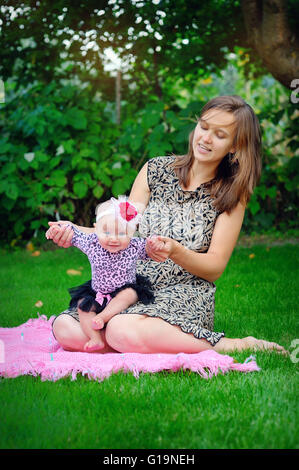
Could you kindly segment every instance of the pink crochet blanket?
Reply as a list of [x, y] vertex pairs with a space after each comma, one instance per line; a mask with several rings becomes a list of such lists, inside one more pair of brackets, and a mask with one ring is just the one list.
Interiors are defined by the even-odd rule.
[[210, 378], [220, 372], [224, 374], [230, 371], [250, 372], [260, 370], [252, 356], [243, 363], [236, 363], [232, 357], [209, 350], [194, 354], [151, 354], [129, 353], [110, 353], [104, 354], [64, 351], [53, 337], [51, 327], [55, 316], [51, 316], [48, 321], [46, 316], [30, 319], [25, 323], [19, 326], [11, 328], [0, 328], [0, 376], [13, 378], [22, 375], [40, 376], [42, 381], [47, 380], [55, 381], [70, 374], [74, 381], [78, 373], [86, 376], [90, 379], [101, 380], [118, 371], [131, 372], [138, 378], [140, 372], [148, 372], [152, 373], [164, 370], [176, 371], [182, 369], [188, 369], [197, 373], [204, 378]]

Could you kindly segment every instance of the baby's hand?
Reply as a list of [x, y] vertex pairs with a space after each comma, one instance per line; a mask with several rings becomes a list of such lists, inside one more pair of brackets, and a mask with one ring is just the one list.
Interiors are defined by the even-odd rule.
[[[72, 245], [71, 243], [74, 233], [73, 228], [72, 230], [73, 224], [69, 221], [64, 221], [62, 220], [58, 222], [48, 222], [49, 226], [50, 224], [50, 228], [45, 235], [49, 234], [52, 239], [54, 243], [61, 247], [68, 248]], [[53, 230], [53, 232], [51, 231], [52, 227], [54, 227], [58, 229], [59, 230]]]
[[147, 238], [146, 250], [148, 255], [155, 261], [163, 262], [172, 256], [177, 246], [179, 246], [179, 242], [168, 237], [156, 236]]
[[148, 237], [147, 240], [147, 244], [149, 247], [151, 251], [156, 253], [162, 250], [164, 246], [164, 243], [158, 239], [159, 238], [155, 235]]
[[147, 238], [146, 243], [146, 251], [149, 257], [158, 262], [165, 261], [166, 258], [164, 253], [164, 249], [165, 245], [163, 241], [159, 240], [159, 238], [155, 235], [152, 236]]
[[61, 233], [62, 229], [59, 225], [54, 225], [56, 226], [51, 226], [47, 231], [45, 235], [47, 239], [53, 239], [56, 234]]
[[[49, 229], [47, 231], [45, 235], [47, 239], [52, 239], [56, 237], [56, 235], [60, 234], [60, 235], [64, 233], [65, 229], [68, 225], [64, 225], [56, 224], [55, 225], [51, 225]], [[71, 225], [70, 224], [69, 227], [71, 227]]]

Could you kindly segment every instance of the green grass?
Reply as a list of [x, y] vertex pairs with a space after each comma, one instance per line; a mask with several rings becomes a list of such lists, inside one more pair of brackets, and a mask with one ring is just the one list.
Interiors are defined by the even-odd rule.
[[[68, 378], [53, 382], [43, 382], [38, 378], [26, 376], [13, 379], [0, 379], [1, 410], [0, 415], [0, 448], [19, 449], [75, 448], [122, 449], [194, 449], [211, 448], [227, 449], [242, 448], [283, 449], [298, 448], [298, 366], [287, 357], [268, 352], [256, 352], [256, 359], [262, 371], [246, 374], [233, 372], [206, 380], [189, 371], [173, 373], [143, 374], [136, 380], [132, 374], [117, 373], [100, 383], [79, 376], [75, 382]], [[299, 245], [274, 246], [267, 250], [265, 244], [248, 248], [237, 247], [227, 268], [217, 285], [215, 331], [225, 331], [228, 337], [240, 337], [250, 335], [275, 341], [290, 349], [291, 340], [299, 337], [297, 314], [298, 267]], [[42, 251], [40, 257], [33, 257], [27, 252], [2, 253], [0, 275], [1, 294], [0, 299], [1, 310], [0, 325], [7, 327], [15, 326], [40, 313], [49, 316], [64, 309], [68, 301], [67, 288], [88, 280], [90, 271], [88, 261], [82, 253], [72, 248], [68, 250]], [[82, 275], [70, 278], [65, 272], [69, 268], [82, 270]], [[246, 352], [233, 354], [240, 363], [250, 354]], [[44, 306], [38, 309], [33, 305], [40, 299]], [[255, 254], [255, 258], [248, 258], [251, 253]]]

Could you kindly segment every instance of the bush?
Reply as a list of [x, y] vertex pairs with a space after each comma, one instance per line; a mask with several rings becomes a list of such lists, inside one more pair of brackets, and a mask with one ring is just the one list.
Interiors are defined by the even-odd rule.
[[16, 96], [3, 108], [4, 116], [1, 124], [4, 128], [1, 134], [0, 145], [1, 176], [0, 183], [0, 217], [3, 222], [1, 228], [1, 237], [10, 242], [15, 237], [30, 238], [33, 233], [44, 232], [48, 221], [56, 217], [71, 219], [83, 224], [90, 224], [94, 213], [94, 209], [99, 200], [128, 191], [137, 173], [126, 159], [116, 154], [116, 142], [119, 131], [106, 110], [106, 103], [96, 97], [91, 97], [88, 88], [82, 89], [70, 85], [62, 87], [52, 83], [46, 86], [39, 84]]
[[[113, 104], [104, 101], [98, 96], [92, 96], [88, 87], [60, 86], [52, 83], [46, 87], [38, 84], [15, 96], [3, 107], [5, 114], [1, 124], [4, 130], [0, 139], [0, 158], [1, 164], [0, 195], [1, 238], [13, 244], [19, 239], [29, 239], [34, 235], [42, 239], [49, 219], [70, 219], [80, 224], [89, 226], [93, 223], [95, 207], [100, 201], [129, 192], [138, 171], [146, 160], [152, 157], [174, 153], [183, 155], [187, 150], [188, 136], [195, 124], [195, 118], [203, 103], [198, 100], [191, 102], [183, 108], [176, 103], [170, 106], [152, 98], [144, 108], [136, 111], [129, 103], [122, 103], [127, 117], [120, 127], [116, 125], [113, 116]], [[284, 230], [298, 228], [298, 214], [299, 156], [295, 155], [297, 142], [295, 137], [299, 119], [293, 108], [282, 106], [278, 112], [266, 108], [259, 116], [265, 136], [262, 178], [250, 201], [243, 228], [247, 233], [274, 230]], [[287, 138], [288, 154], [282, 153]]]

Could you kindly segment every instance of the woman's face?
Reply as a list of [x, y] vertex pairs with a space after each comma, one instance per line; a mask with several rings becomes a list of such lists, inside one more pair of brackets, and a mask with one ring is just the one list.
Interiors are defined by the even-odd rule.
[[193, 151], [195, 159], [200, 162], [213, 163], [218, 165], [228, 152], [234, 153], [235, 149], [233, 145], [235, 134], [235, 119], [233, 114], [216, 108], [213, 108], [205, 113], [199, 120], [194, 132], [193, 143]]

